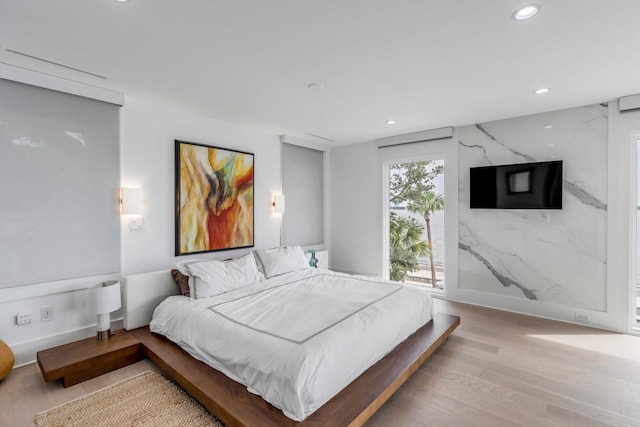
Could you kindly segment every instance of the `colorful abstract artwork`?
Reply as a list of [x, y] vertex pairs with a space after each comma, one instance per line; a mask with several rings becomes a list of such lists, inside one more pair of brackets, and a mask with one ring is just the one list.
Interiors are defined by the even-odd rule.
[[175, 140], [176, 164], [176, 240], [175, 254], [180, 255], [249, 247], [254, 246], [254, 154]]

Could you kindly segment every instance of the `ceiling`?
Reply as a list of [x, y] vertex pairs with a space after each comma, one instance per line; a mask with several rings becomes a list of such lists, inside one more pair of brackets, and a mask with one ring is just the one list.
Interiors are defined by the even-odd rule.
[[[447, 126], [462, 125], [605, 101], [640, 91], [640, 0], [537, 0], [542, 12], [528, 21], [516, 22], [510, 14], [529, 0], [132, 0], [122, 3], [111, 0], [0, 0], [0, 61], [22, 66], [134, 94], [142, 93], [193, 111], [226, 121], [324, 142], [309, 135], [331, 139], [330, 145], [364, 142], [381, 137]], [[105, 77], [92, 76], [12, 52], [22, 53]], [[532, 94], [540, 86], [552, 88], [545, 96]], [[311, 82], [323, 85], [320, 89], [307, 88]], [[384, 124], [392, 118], [396, 125]]]

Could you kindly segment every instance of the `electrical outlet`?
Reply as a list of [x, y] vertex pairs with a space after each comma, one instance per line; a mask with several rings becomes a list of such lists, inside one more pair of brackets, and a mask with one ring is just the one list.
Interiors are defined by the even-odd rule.
[[51, 306], [47, 306], [49, 307], [45, 307], [41, 308], [41, 322], [47, 322], [53, 320], [53, 307]]
[[16, 317], [16, 321], [18, 326], [21, 326], [30, 325], [32, 321], [32, 317], [31, 313], [22, 313], [18, 312]]
[[581, 314], [576, 312], [575, 314], [575, 318], [577, 321], [584, 322], [588, 322], [588, 316], [585, 314]]

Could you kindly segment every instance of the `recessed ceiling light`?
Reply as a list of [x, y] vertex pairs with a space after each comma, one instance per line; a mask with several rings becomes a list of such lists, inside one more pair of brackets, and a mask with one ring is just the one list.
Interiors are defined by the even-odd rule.
[[534, 90], [534, 94], [539, 94], [537, 95], [544, 94], [545, 94], [549, 92], [551, 90], [548, 88], [541, 88]]
[[546, 144], [550, 147], [554, 147], [556, 145], [552, 143], [549, 144]]
[[544, 129], [550, 129], [554, 127], [551, 125], [546, 125], [545, 124]]
[[387, 120], [385, 123], [388, 125], [392, 125], [396, 124], [396, 121], [394, 120]]
[[315, 83], [310, 83], [307, 85], [308, 89], [313, 90], [320, 90], [324, 88], [324, 87], [322, 84], [313, 82]]
[[512, 15], [512, 19], [519, 21], [529, 19], [536, 15], [540, 11], [541, 7], [535, 4], [531, 4], [529, 5], [523, 6], [514, 11]]
[[114, 0], [117, 2], [127, 2], [130, 0]]

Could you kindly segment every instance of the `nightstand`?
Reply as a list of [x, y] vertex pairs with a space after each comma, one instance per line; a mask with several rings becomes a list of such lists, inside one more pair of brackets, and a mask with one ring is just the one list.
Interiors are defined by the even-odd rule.
[[100, 340], [93, 337], [37, 352], [37, 361], [46, 382], [61, 379], [65, 388], [120, 368], [136, 362], [143, 358], [141, 345], [139, 341], [124, 330], [117, 330], [110, 339]]

